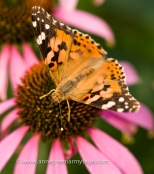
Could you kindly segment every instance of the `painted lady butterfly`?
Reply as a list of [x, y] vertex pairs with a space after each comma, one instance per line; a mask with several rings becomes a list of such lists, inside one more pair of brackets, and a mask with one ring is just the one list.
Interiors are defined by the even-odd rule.
[[130, 95], [127, 86], [125, 82], [125, 75], [122, 66], [115, 59], [111, 58], [106, 59], [106, 51], [98, 44], [88, 35], [82, 33], [75, 29], [71, 29], [66, 25], [57, 21], [46, 12], [43, 8], [36, 6], [32, 8], [32, 22], [36, 38], [40, 51], [54, 83], [56, 84], [56, 89], [50, 91], [52, 98], [54, 102], [59, 103], [65, 100], [68, 102], [68, 100], [73, 100], [82, 103], [87, 104], [100, 109], [108, 109], [120, 112], [133, 112], [138, 111], [140, 106], [137, 100]]

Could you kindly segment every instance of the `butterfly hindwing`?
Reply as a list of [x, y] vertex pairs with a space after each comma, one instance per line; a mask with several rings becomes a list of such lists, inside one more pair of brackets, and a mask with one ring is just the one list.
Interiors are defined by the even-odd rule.
[[[83, 91], [81, 88], [79, 92], [78, 91], [77, 89], [71, 97], [71, 99], [76, 101], [90, 105], [96, 107], [100, 109], [107, 109], [116, 111], [121, 112], [133, 112], [138, 110], [140, 106], [137, 100], [129, 94], [128, 88], [125, 82], [125, 75], [122, 67], [115, 59], [109, 58], [102, 65], [99, 69], [98, 72], [99, 75], [96, 76], [97, 80], [91, 89], [89, 88], [91, 87], [89, 82], [87, 78], [87, 82], [83, 83], [85, 84]], [[85, 91], [85, 93], [83, 92], [81, 96], [80, 92]], [[86, 87], [88, 92], [86, 94]], [[90, 79], [89, 80], [91, 83]]]

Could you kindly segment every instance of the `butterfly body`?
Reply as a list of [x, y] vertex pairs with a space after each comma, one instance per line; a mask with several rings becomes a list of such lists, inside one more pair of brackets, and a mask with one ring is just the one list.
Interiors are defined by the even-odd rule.
[[70, 95], [72, 94], [74, 89], [76, 89], [78, 84], [82, 82], [86, 77], [87, 79], [89, 75], [90, 76], [94, 71], [94, 69], [90, 68], [88, 68], [84, 70], [75, 76], [74, 79], [66, 80], [63, 82], [61, 82], [59, 86], [58, 85], [55, 91], [55, 92], [52, 93], [51, 96], [54, 102], [59, 103], [63, 101], [64, 100], [68, 100]]
[[108, 109], [120, 112], [134, 112], [138, 110], [140, 106], [137, 100], [129, 94], [128, 88], [125, 81], [125, 75], [122, 66], [115, 59], [111, 58], [106, 59], [107, 52], [89, 36], [67, 26], [53, 19], [43, 8], [36, 6], [32, 8], [32, 22], [37, 42], [42, 56], [48, 69], [52, 79], [56, 87], [54, 91], [51, 95], [53, 102], [60, 103], [65, 100], [72, 100], [99, 108], [100, 109]]

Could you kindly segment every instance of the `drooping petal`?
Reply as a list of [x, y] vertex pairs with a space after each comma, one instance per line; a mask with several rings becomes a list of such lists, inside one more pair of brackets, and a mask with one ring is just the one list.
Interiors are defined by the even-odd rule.
[[152, 114], [150, 110], [143, 104], [141, 104], [140, 110], [136, 113], [122, 113], [111, 111], [107, 111], [104, 113], [104, 111], [99, 112], [104, 114], [103, 115], [105, 115], [106, 112], [108, 112], [108, 116], [109, 114], [124, 120], [132, 123], [142, 127], [149, 130], [153, 130], [154, 126], [153, 123], [154, 125], [154, 119]]
[[59, 0], [59, 7], [66, 10], [72, 10], [76, 8], [78, 1], [79, 0]]
[[14, 98], [10, 98], [12, 99], [9, 99], [0, 103], [0, 115], [7, 110], [12, 107], [16, 105], [15, 104]]
[[6, 131], [7, 129], [12, 123], [14, 121], [18, 118], [18, 113], [17, 115], [18, 110], [16, 109], [10, 112], [10, 113], [5, 116], [1, 123], [1, 131], [2, 133]]
[[26, 62], [24, 62], [24, 59], [23, 59], [15, 46], [12, 46], [11, 53], [12, 57], [11, 58], [10, 67], [10, 71], [11, 83], [14, 91], [15, 89], [16, 91], [16, 86], [19, 84], [21, 84], [21, 76], [22, 78], [27, 68], [26, 66]]
[[[77, 137], [76, 143], [77, 145], [78, 150], [82, 159], [83, 160], [85, 161], [85, 165], [90, 173], [93, 174], [101, 174], [99, 173], [108, 174], [119, 174], [121, 173], [117, 167], [111, 162], [107, 156], [103, 154], [91, 144], [88, 141], [81, 137]], [[102, 164], [105, 160], [107, 163]], [[94, 162], [92, 165], [92, 161]], [[98, 162], [99, 164], [96, 163]]]
[[55, 140], [52, 146], [49, 157], [50, 164], [48, 164], [46, 174], [52, 174], [50, 173], [57, 174], [65, 174], [69, 173], [67, 172], [67, 168], [65, 163], [63, 164], [58, 164], [59, 161], [63, 161], [65, 160], [62, 147], [61, 144], [59, 140]]
[[74, 138], [70, 138], [69, 141], [69, 149], [68, 150], [64, 150], [64, 153], [65, 159], [70, 159], [77, 151], [77, 149], [74, 144]]
[[126, 61], [120, 61], [120, 64], [124, 67], [124, 71], [126, 75], [126, 82], [128, 85], [132, 85], [137, 83], [140, 82], [140, 78], [138, 74], [133, 65]]
[[38, 60], [36, 56], [29, 45], [26, 43], [24, 43], [23, 46], [23, 53], [24, 61], [25, 59], [27, 66], [28, 64], [28, 68], [29, 68], [33, 65], [38, 63]]
[[17, 147], [28, 130], [29, 127], [27, 126], [23, 126], [19, 128], [13, 132], [1, 141], [0, 146], [0, 162], [1, 160], [0, 167], [0, 171], [2, 170], [5, 165], [11, 157]]
[[[103, 110], [99, 112], [102, 118], [113, 126], [120, 130], [120, 131], [130, 134], [134, 134], [136, 132], [136, 128], [135, 124], [134, 124], [131, 122], [116, 116], [114, 111], [113, 113], [111, 110], [111, 112], [108, 110]], [[117, 112], [116, 113], [117, 115]]]
[[0, 53], [0, 98], [1, 100], [5, 100], [7, 97], [7, 93], [8, 77], [8, 64], [10, 56], [10, 47], [9, 45], [5, 45], [2, 49]]
[[94, 2], [97, 6], [101, 5], [106, 1], [104, 0], [94, 0]]
[[140, 165], [133, 155], [128, 151], [128, 149], [121, 144], [105, 133], [95, 128], [89, 130], [89, 133], [92, 139], [101, 152], [107, 156], [115, 165], [119, 167], [119, 168], [123, 174], [142, 174], [143, 172]]
[[[32, 137], [25, 145], [22, 150], [19, 156], [18, 157], [17, 161], [15, 165], [14, 174], [35, 174], [36, 167], [37, 163], [35, 163], [36, 159], [37, 161], [38, 149], [40, 137], [37, 133], [37, 135], [33, 136]], [[31, 164], [25, 163], [23, 163], [26, 161], [35, 162]]]
[[102, 19], [98, 17], [87, 12], [86, 12], [79, 10], [75, 10], [69, 11], [59, 8], [57, 8], [54, 12], [54, 16], [59, 20], [63, 22], [76, 27], [84, 30], [93, 34], [95, 34], [102, 37], [110, 43], [113, 43], [114, 41], [114, 36], [112, 31], [108, 24]]

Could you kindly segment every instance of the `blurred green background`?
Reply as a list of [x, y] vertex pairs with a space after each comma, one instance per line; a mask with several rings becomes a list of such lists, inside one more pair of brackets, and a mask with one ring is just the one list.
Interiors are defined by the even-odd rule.
[[[115, 35], [116, 40], [116, 44], [113, 48], [108, 47], [102, 39], [95, 36], [92, 37], [98, 42], [101, 43], [104, 48], [108, 53], [108, 57], [112, 57], [120, 60], [124, 60], [128, 61], [133, 64], [141, 78], [141, 83], [130, 87], [130, 91], [139, 101], [143, 103], [151, 109], [154, 114], [154, 50], [154, 0], [131, 0], [127, 1], [117, 0], [106, 0], [105, 3], [98, 7], [94, 7], [93, 3], [89, 3], [89, 0], [85, 0], [83, 1], [79, 1], [78, 8], [87, 11], [99, 16], [105, 20], [111, 27]], [[142, 167], [145, 174], [154, 174], [154, 139], [149, 139], [147, 136], [147, 131], [139, 127], [137, 134], [134, 136], [135, 140], [134, 144], [125, 144], [138, 160]], [[109, 125], [104, 122], [100, 120], [101, 124], [101, 129], [105, 131], [110, 135], [119, 141], [122, 139], [118, 131]]]
[[[79, 0], [77, 8], [82, 10], [87, 11], [98, 16], [102, 18], [109, 24], [113, 31], [116, 39], [116, 43], [114, 47], [109, 47], [103, 39], [97, 36], [91, 35], [96, 41], [102, 45], [104, 49], [108, 52], [108, 57], [112, 57], [120, 60], [124, 60], [128, 61], [133, 64], [141, 78], [141, 82], [138, 84], [130, 87], [130, 91], [133, 95], [136, 98], [150, 108], [154, 114], [154, 0], [131, 0], [127, 1], [117, 0], [106, 0], [104, 4], [98, 7], [94, 5], [92, 0]], [[137, 133], [134, 137], [136, 141], [132, 144], [125, 144], [138, 160], [141, 165], [143, 169], [145, 174], [154, 174], [154, 139], [149, 139], [147, 135], [147, 131], [141, 128], [139, 128]], [[97, 126], [119, 141], [121, 141], [121, 133], [103, 120], [99, 119], [99, 123]], [[77, 165], [68, 165], [68, 169], [69, 173], [74, 174], [84, 174], [89, 173], [83, 165]], [[50, 148], [50, 143], [46, 142], [46, 143], [41, 142], [40, 144], [39, 159], [46, 159]], [[15, 162], [17, 156], [16, 153], [8, 163], [2, 173], [12, 173]], [[45, 172], [46, 165], [37, 165], [37, 174], [41, 174]], [[75, 155], [72, 159], [80, 159], [79, 155]]]
[[[79, 0], [78, 8], [89, 12], [99, 16], [105, 20], [109, 24], [113, 31], [116, 39], [116, 43], [114, 47], [108, 47], [105, 42], [100, 38], [96, 36], [91, 36], [98, 42], [99, 42], [108, 53], [108, 57], [112, 57], [120, 60], [124, 60], [128, 61], [133, 64], [141, 78], [141, 82], [139, 84], [129, 87], [130, 91], [139, 101], [143, 103], [150, 108], [154, 114], [154, 49], [154, 0], [131, 0], [127, 1], [117, 0], [106, 0], [105, 3], [98, 7], [95, 7], [92, 2], [90, 4], [88, 0], [83, 1]], [[136, 141], [132, 144], [124, 144], [135, 156], [141, 165], [145, 174], [154, 174], [154, 139], [149, 139], [147, 135], [147, 131], [139, 127], [138, 131], [134, 137]], [[115, 129], [104, 121], [99, 120], [99, 124], [100, 128], [119, 141], [121, 141], [121, 136], [118, 130]], [[79, 171], [85, 173], [80, 167], [76, 166], [78, 168], [78, 172], [70, 172], [73, 173], [78, 173]], [[73, 171], [73, 166], [69, 166], [70, 171]]]

